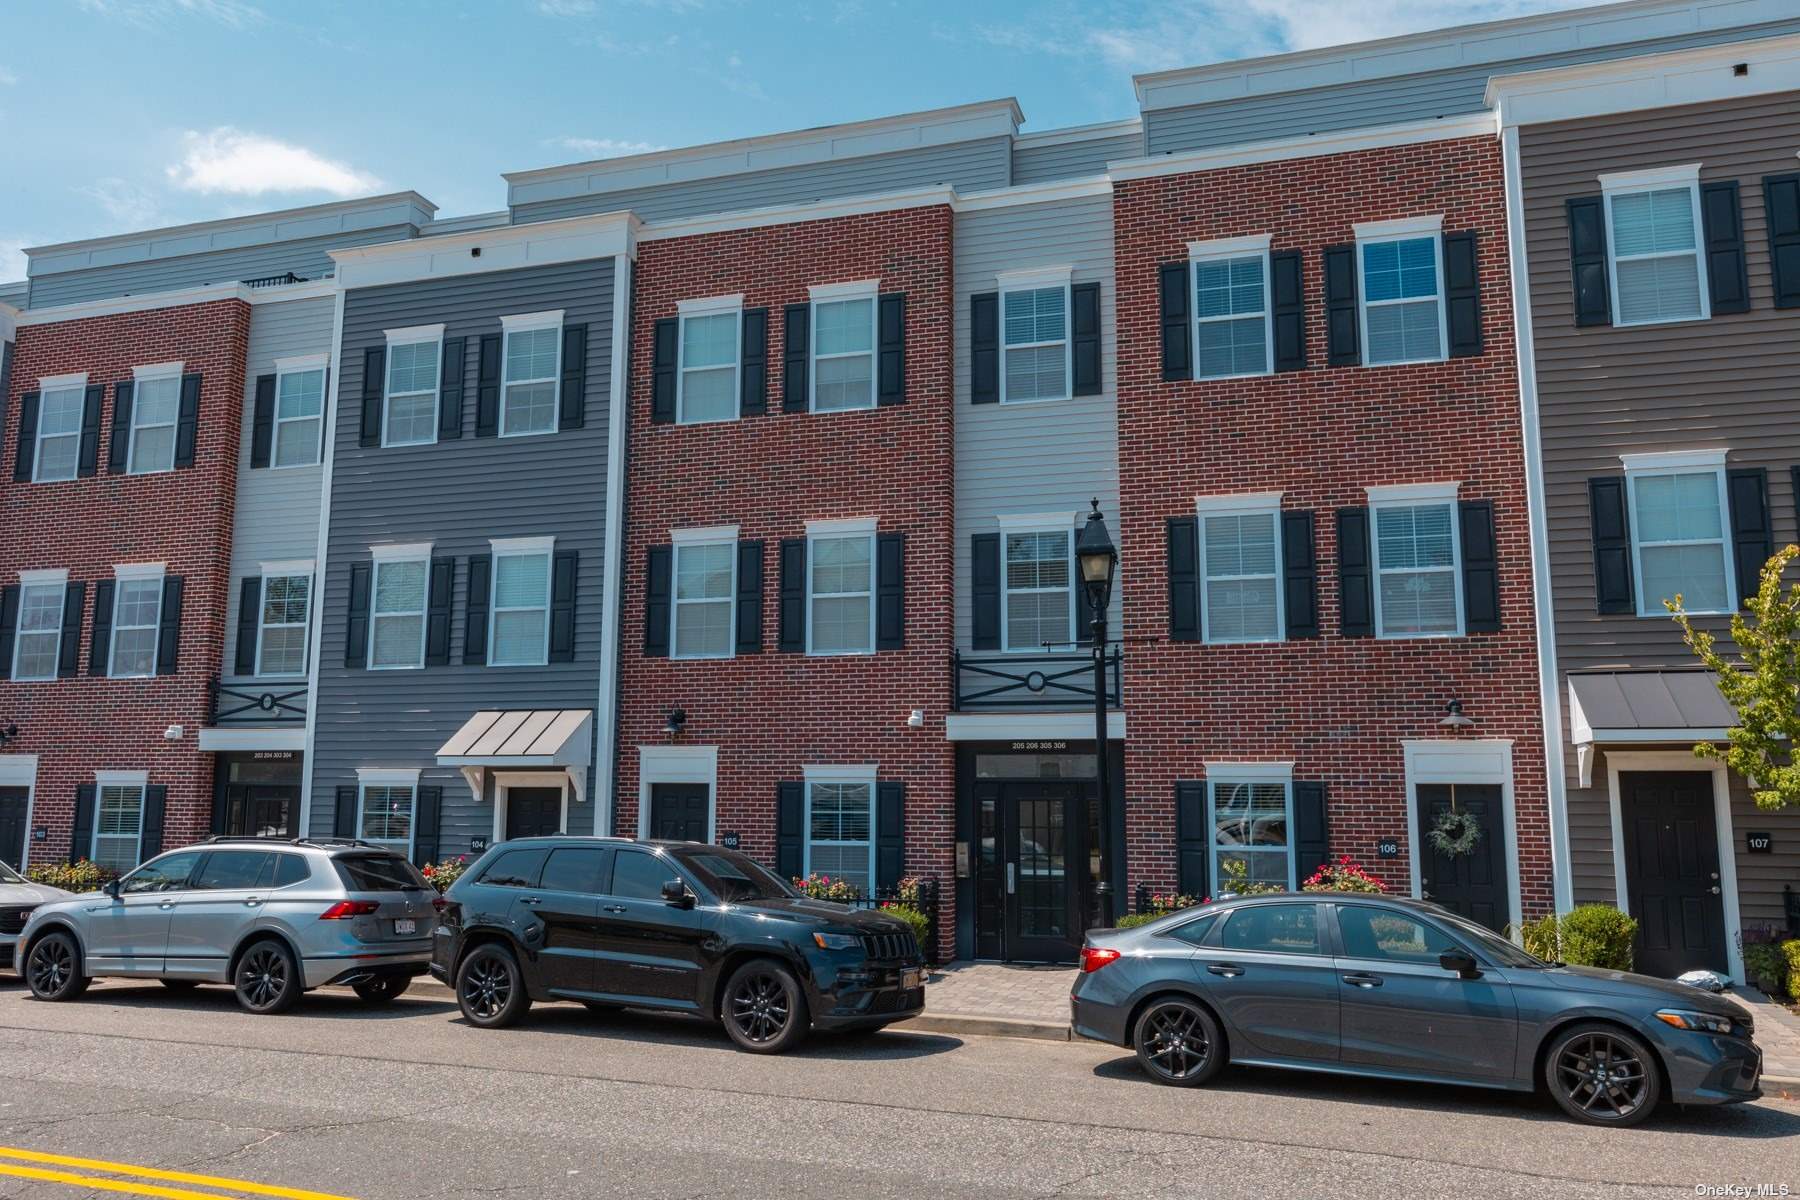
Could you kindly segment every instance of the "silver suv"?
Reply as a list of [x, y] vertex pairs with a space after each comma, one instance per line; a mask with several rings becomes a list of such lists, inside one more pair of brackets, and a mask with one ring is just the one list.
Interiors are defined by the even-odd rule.
[[405, 992], [413, 977], [427, 970], [440, 899], [418, 870], [401, 855], [382, 847], [354, 841], [218, 838], [160, 855], [100, 891], [41, 905], [33, 911], [20, 937], [19, 967], [34, 995], [43, 1000], [74, 1000], [98, 977], [152, 978], [177, 991], [208, 983], [230, 983], [243, 1007], [254, 1013], [277, 1013], [291, 1006], [304, 991], [326, 985], [348, 985], [366, 1002], [385, 1003]]

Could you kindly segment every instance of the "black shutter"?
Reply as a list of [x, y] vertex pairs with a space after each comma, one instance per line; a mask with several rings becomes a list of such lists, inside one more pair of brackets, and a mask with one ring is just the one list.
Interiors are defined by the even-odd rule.
[[[10, 678], [13, 663], [22, 590], [21, 585], [10, 585], [0, 588], [0, 679]], [[65, 630], [64, 639], [66, 644], [67, 635]]]
[[1565, 206], [1569, 226], [1574, 318], [1576, 326], [1605, 326], [1611, 324], [1610, 287], [1608, 272], [1604, 200], [1602, 196], [1570, 197]]
[[449, 661], [451, 622], [455, 572], [455, 559], [451, 557], [433, 557], [429, 562], [424, 661], [426, 666], [447, 665]]
[[[60, 678], [74, 678], [79, 672], [79, 653], [81, 628], [85, 598], [85, 584], [81, 582], [70, 582], [66, 586], [60, 633], [57, 673]], [[9, 667], [11, 658], [10, 647], [3, 650]]]
[[1354, 245], [1338, 245], [1325, 248], [1322, 253], [1327, 330], [1327, 364], [1333, 366], [1357, 365], [1361, 361], [1356, 268], [1356, 249]]
[[106, 676], [109, 672], [110, 639], [114, 605], [115, 580], [101, 580], [96, 583], [93, 628], [90, 647], [88, 674], [92, 676]]
[[1182, 262], [1161, 264], [1158, 269], [1160, 314], [1161, 356], [1161, 378], [1165, 381], [1188, 380], [1193, 376], [1192, 351], [1193, 336], [1190, 327], [1191, 305], [1189, 283], [1191, 274], [1190, 263]]
[[673, 546], [657, 544], [646, 549], [644, 655], [654, 657], [667, 657], [671, 651]]
[[1756, 595], [1760, 587], [1762, 570], [1772, 553], [1772, 529], [1767, 498], [1766, 469], [1758, 468], [1733, 468], [1727, 472], [1727, 481], [1733, 549], [1740, 606], [1748, 608], [1748, 599]]
[[761, 416], [767, 412], [767, 338], [768, 308], [762, 307], [743, 310], [742, 317], [742, 347], [740, 371], [740, 416]]
[[[129, 453], [134, 391], [134, 381], [119, 381], [114, 386], [114, 408], [110, 436], [107, 469], [109, 474], [125, 474], [129, 468]], [[267, 451], [265, 445], [262, 462], [255, 462], [255, 448], [253, 443], [253, 466], [267, 466]], [[261, 379], [259, 380], [257, 398], [259, 420], [262, 398]], [[272, 385], [273, 377], [269, 376], [271, 387], [271, 403], [273, 398]]]
[[1370, 536], [1370, 514], [1368, 508], [1342, 508], [1336, 514], [1340, 618], [1340, 634], [1346, 637], [1364, 637], [1374, 635], [1373, 583]]
[[475, 432], [477, 437], [495, 437], [499, 432], [502, 353], [502, 335], [495, 333], [480, 336], [479, 343], [477, 389], [477, 419]]
[[445, 338], [442, 348], [438, 424], [437, 436], [439, 440], [455, 440], [461, 438], [466, 385], [466, 337]]
[[1000, 533], [982, 533], [971, 535], [971, 589], [972, 611], [971, 646], [975, 651], [999, 650], [1001, 646], [1001, 590]]
[[463, 665], [485, 665], [488, 655], [488, 635], [492, 556], [488, 554], [469, 555], [469, 576], [465, 607], [465, 623], [462, 661]]
[[1590, 516], [1593, 546], [1597, 611], [1601, 614], [1632, 614], [1636, 611], [1625, 480], [1620, 476], [1602, 476], [1589, 479]]
[[78, 477], [94, 477], [98, 470], [98, 455], [105, 388], [101, 385], [91, 385], [86, 388], [78, 444]]
[[358, 562], [350, 566], [345, 632], [345, 653], [344, 664], [346, 668], [366, 668], [368, 653], [372, 563]]
[[1750, 308], [1745, 247], [1738, 181], [1729, 180], [1702, 184], [1699, 189], [1710, 296], [1710, 313], [1716, 315], [1745, 312]]
[[440, 821], [442, 805], [442, 786], [429, 785], [417, 787], [413, 836], [413, 861], [416, 865], [421, 866], [437, 861], [440, 836]]
[[[276, 403], [277, 375], [265, 374], [256, 378], [252, 418], [252, 444], [250, 465], [253, 469], [266, 468], [271, 465]], [[118, 446], [118, 410], [123, 402], [115, 390], [115, 424], [113, 462], [109, 469], [117, 472], [123, 468], [118, 462], [120, 452]], [[121, 389], [127, 385], [119, 384]]]
[[1199, 898], [1209, 897], [1211, 892], [1208, 836], [1205, 813], [1206, 783], [1194, 781], [1176, 781], [1175, 786], [1177, 854], [1177, 890], [1182, 894]]
[[808, 557], [808, 544], [805, 538], [781, 540], [780, 547], [778, 589], [778, 648], [779, 652], [802, 653], [806, 650], [806, 577]]
[[897, 781], [882, 781], [877, 784], [878, 805], [877, 820], [876, 869], [875, 886], [880, 889], [894, 889], [904, 875], [905, 841], [905, 783]]
[[1449, 358], [1479, 356], [1483, 350], [1479, 289], [1478, 246], [1476, 231], [1443, 235], [1444, 270]]
[[1287, 639], [1311, 638], [1319, 635], [1317, 596], [1317, 565], [1314, 512], [1308, 510], [1282, 511], [1281, 522], [1285, 630]]
[[1198, 555], [1198, 518], [1193, 516], [1169, 517], [1166, 523], [1166, 550], [1169, 638], [1173, 641], [1199, 641], [1202, 637], [1202, 625]]
[[893, 406], [905, 403], [905, 326], [906, 296], [902, 293], [880, 295], [878, 300], [877, 343], [877, 406]]
[[550, 614], [548, 661], [554, 663], [573, 662], [575, 658], [576, 607], [579, 557], [576, 550], [561, 550], [554, 553]]
[[800, 878], [804, 870], [804, 841], [805, 785], [801, 782], [779, 782], [777, 788], [776, 870], [785, 879]]
[[584, 324], [564, 326], [562, 333], [562, 364], [559, 401], [559, 430], [581, 429], [585, 425], [588, 349], [588, 326]]
[[365, 349], [362, 388], [362, 400], [359, 445], [364, 448], [379, 447], [382, 442], [384, 414], [383, 408], [386, 352], [385, 346], [373, 346]]
[[759, 653], [763, 648], [763, 592], [765, 543], [760, 540], [742, 540], [737, 543], [737, 577], [735, 603], [735, 648], [737, 653]]
[[139, 853], [140, 861], [147, 860], [161, 853], [164, 847], [166, 818], [167, 790], [166, 785], [147, 785], [144, 791]]
[[1072, 396], [1100, 395], [1103, 389], [1102, 353], [1101, 294], [1099, 282], [1090, 282], [1071, 286], [1071, 330]]
[[15, 482], [31, 482], [33, 475], [33, 466], [40, 405], [40, 392], [29, 392], [22, 395], [14, 471], [13, 478]]
[[971, 347], [971, 402], [977, 404], [999, 402], [999, 298], [996, 292], [974, 294], [970, 298]]
[[172, 675], [177, 673], [184, 589], [184, 579], [179, 576], [168, 576], [163, 579], [155, 670], [156, 675]]
[[783, 394], [783, 410], [790, 413], [805, 412], [810, 408], [808, 375], [810, 303], [799, 303], [787, 305], [784, 313]]
[[653, 333], [652, 394], [651, 418], [653, 423], [666, 424], [676, 422], [676, 381], [679, 332], [679, 318], [665, 318], [655, 322]]
[[234, 672], [242, 677], [256, 675], [258, 642], [260, 622], [261, 577], [246, 577], [240, 583], [240, 601], [237, 624]]
[[1460, 501], [1459, 510], [1465, 633], [1496, 632], [1501, 628], [1496, 542], [1493, 503], [1489, 500]]
[[333, 835], [339, 838], [354, 838], [357, 833], [357, 814], [359, 803], [358, 787], [354, 785], [340, 785], [336, 788]]
[[901, 533], [877, 535], [876, 604], [876, 650], [903, 650], [905, 643], [905, 535]]
[[1285, 251], [1270, 255], [1271, 312], [1274, 332], [1274, 371], [1279, 372], [1302, 370], [1306, 368], [1303, 256], [1299, 251]]
[[1292, 784], [1294, 822], [1295, 881], [1300, 886], [1322, 866], [1329, 862], [1329, 838], [1326, 808], [1326, 784], [1315, 781], [1297, 781]]
[[179, 468], [189, 468], [195, 465], [202, 381], [202, 376], [197, 373], [182, 376], [174, 448], [174, 467]]
[[1788, 174], [1764, 177], [1765, 207], [1775, 308], [1800, 307], [1800, 174]]
[[73, 863], [91, 858], [93, 832], [96, 804], [96, 787], [92, 784], [83, 784], [76, 787], [73, 821], [71, 831], [71, 843], [68, 861]]

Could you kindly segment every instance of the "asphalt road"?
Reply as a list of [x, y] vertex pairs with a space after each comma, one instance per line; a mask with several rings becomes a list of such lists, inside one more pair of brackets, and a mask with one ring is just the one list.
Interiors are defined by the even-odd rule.
[[[514, 1031], [479, 1031], [464, 1025], [444, 989], [420, 987], [387, 1009], [368, 1009], [347, 992], [314, 993], [290, 1015], [260, 1019], [241, 1012], [223, 987], [175, 996], [156, 986], [103, 983], [72, 1005], [37, 1003], [11, 977], [0, 983], [0, 1197], [37, 1200], [128, 1194], [191, 1197], [328, 1194], [370, 1200], [437, 1197], [820, 1197], [1049, 1196], [1696, 1196], [1696, 1186], [1786, 1184], [1800, 1194], [1800, 1097], [1773, 1097], [1750, 1107], [1663, 1113], [1638, 1131], [1589, 1130], [1565, 1123], [1537, 1098], [1234, 1069], [1204, 1090], [1181, 1091], [1148, 1084], [1125, 1052], [1099, 1045], [902, 1033], [815, 1039], [796, 1055], [775, 1059], [743, 1055], [707, 1027], [631, 1013], [596, 1017], [575, 1006], [540, 1006]], [[146, 1166], [177, 1174], [156, 1183], [124, 1169]], [[116, 1164], [110, 1172], [56, 1161], [67, 1156]]]

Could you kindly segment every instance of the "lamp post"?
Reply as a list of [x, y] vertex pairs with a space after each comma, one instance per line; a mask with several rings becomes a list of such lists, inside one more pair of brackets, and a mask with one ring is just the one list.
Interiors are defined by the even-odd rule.
[[[1107, 610], [1109, 606], [1118, 555], [1098, 507], [1097, 497], [1076, 543], [1075, 551], [1083, 589], [1092, 618], [1091, 624], [1094, 683], [1096, 733], [1097, 802], [1102, 822], [1100, 836], [1103, 847], [1110, 841], [1111, 815], [1109, 801], [1109, 784], [1106, 667]], [[1101, 927], [1111, 927], [1115, 922], [1113, 885], [1110, 876], [1115, 864], [1110, 853], [1103, 856], [1106, 866], [1096, 887]]]

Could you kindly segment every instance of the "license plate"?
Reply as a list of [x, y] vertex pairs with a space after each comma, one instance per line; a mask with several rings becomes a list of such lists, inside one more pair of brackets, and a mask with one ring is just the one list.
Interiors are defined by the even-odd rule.
[[399, 936], [412, 935], [416, 933], [416, 923], [415, 919], [396, 919], [394, 923], [394, 933]]
[[903, 989], [912, 989], [922, 986], [922, 971], [918, 969], [907, 969], [901, 973], [901, 985]]

